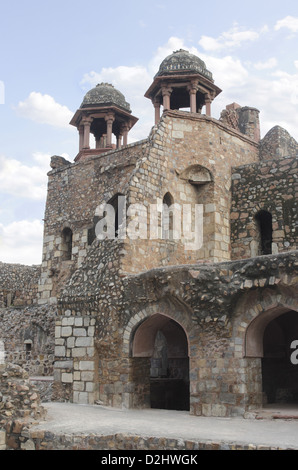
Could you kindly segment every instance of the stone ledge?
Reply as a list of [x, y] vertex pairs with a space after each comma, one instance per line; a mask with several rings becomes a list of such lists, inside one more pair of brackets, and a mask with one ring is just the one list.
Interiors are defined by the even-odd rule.
[[26, 439], [22, 444], [22, 450], [107, 450], [111, 451], [116, 450], [148, 450], [146, 451], [157, 450], [182, 451], [186, 450], [190, 451], [197, 450], [296, 450], [291, 448], [275, 447], [255, 444], [229, 443], [225, 442], [208, 440], [204, 441], [189, 440], [161, 437], [146, 437], [139, 435], [129, 435], [118, 433], [111, 435], [81, 434], [77, 435], [63, 434], [56, 434], [49, 432], [33, 431], [28, 435], [26, 432]]

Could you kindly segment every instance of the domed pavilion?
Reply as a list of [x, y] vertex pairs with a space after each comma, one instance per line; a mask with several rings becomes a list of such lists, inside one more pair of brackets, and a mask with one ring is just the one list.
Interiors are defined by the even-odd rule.
[[164, 110], [175, 110], [189, 108], [191, 113], [201, 113], [203, 106], [206, 106], [206, 115], [211, 117], [211, 104], [215, 97], [222, 92], [215, 84], [211, 72], [206, 68], [206, 64], [198, 57], [185, 50], [181, 49], [166, 57], [161, 64], [153, 82], [145, 94], [145, 97], [151, 99], [155, 109], [155, 123], [157, 124], [160, 118], [160, 107], [163, 106]]
[[[92, 155], [97, 155], [104, 152], [127, 145], [127, 139], [129, 130], [134, 126], [138, 119], [132, 115], [129, 103], [127, 103], [123, 94], [112, 85], [107, 83], [102, 83], [87, 92], [79, 109], [78, 109], [70, 122], [70, 124], [78, 128], [80, 139], [79, 148], [79, 152], [75, 159], [77, 161]], [[93, 134], [95, 138], [95, 149], [90, 149], [90, 134]], [[112, 144], [112, 137], [113, 133], [116, 137], [116, 144]]]

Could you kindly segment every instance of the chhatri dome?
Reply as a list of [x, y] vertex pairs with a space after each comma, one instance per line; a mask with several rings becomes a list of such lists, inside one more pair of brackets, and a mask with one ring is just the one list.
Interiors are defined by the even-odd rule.
[[[138, 120], [138, 119], [131, 114], [130, 104], [126, 100], [123, 94], [111, 84], [107, 83], [101, 83], [87, 92], [83, 99], [82, 103], [70, 122], [70, 124], [78, 128], [80, 138], [79, 147], [79, 152], [75, 159], [77, 161], [94, 155], [127, 145], [127, 140], [128, 132]], [[95, 149], [90, 149], [90, 134], [93, 134], [95, 139]], [[116, 144], [112, 144], [112, 136], [116, 135]]]
[[92, 106], [116, 106], [123, 109], [131, 114], [130, 104], [126, 102], [124, 95], [111, 84], [107, 83], [101, 83], [87, 92], [85, 96], [81, 105], [81, 108], [84, 108]]
[[159, 76], [163, 76], [173, 74], [182, 74], [197, 73], [203, 76], [212, 81], [213, 81], [212, 74], [209, 70], [207, 70], [205, 62], [198, 57], [186, 50], [180, 49], [165, 58], [160, 65], [159, 70], [155, 77]]
[[163, 106], [164, 111], [169, 110], [176, 110], [190, 108], [190, 112], [201, 114], [203, 106], [206, 106], [206, 115], [211, 117], [211, 104], [214, 99], [221, 91], [214, 83], [212, 74], [207, 68], [205, 62], [195, 55], [181, 49], [174, 52], [163, 60], [155, 77], [153, 82], [145, 94], [145, 97], [151, 99], [155, 109], [155, 123], [157, 124], [160, 118], [160, 107]]

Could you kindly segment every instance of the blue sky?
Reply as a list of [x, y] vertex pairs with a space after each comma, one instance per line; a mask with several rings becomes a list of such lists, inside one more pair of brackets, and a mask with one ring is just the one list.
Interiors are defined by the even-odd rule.
[[72, 162], [78, 151], [78, 132], [68, 124], [87, 91], [101, 81], [110, 82], [123, 93], [139, 121], [130, 133], [130, 142], [146, 138], [154, 122], [153, 106], [144, 96], [162, 60], [173, 51], [181, 48], [186, 49], [202, 58], [213, 75], [215, 82], [223, 91], [212, 105], [212, 116], [219, 119], [221, 110], [234, 101], [243, 106], [252, 106], [260, 109], [262, 136], [277, 123], [286, 129], [298, 141], [298, 3], [292, 0], [239, 2], [232, 0], [207, 2], [199, 0], [151, 0], [101, 1], [53, 0], [49, 1], [16, 0], [9, 2], [1, 2], [0, 59], [0, 261], [27, 264], [40, 264], [42, 255], [42, 237], [47, 178], [51, 155], [62, 155]]

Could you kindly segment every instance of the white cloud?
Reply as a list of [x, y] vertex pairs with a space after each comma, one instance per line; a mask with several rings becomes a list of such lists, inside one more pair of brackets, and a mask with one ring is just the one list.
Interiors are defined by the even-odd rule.
[[34, 264], [41, 264], [42, 255], [43, 223], [39, 220], [30, 221], [26, 220], [16, 222], [6, 225], [0, 224], [0, 261], [10, 263], [16, 263], [29, 265]]
[[30, 166], [26, 165], [19, 161], [18, 160], [9, 158], [3, 155], [0, 155], [0, 193], [6, 193], [21, 198], [25, 198], [42, 201], [46, 198], [47, 180], [47, 173], [50, 169], [50, 155], [37, 152], [33, 155], [33, 160], [37, 163]]
[[264, 62], [259, 62], [254, 65], [255, 69], [260, 70], [272, 69], [272, 68], [276, 67], [278, 63], [276, 58], [271, 58]]
[[69, 123], [73, 115], [73, 113], [67, 107], [56, 102], [52, 96], [33, 91], [24, 101], [20, 101], [16, 109], [19, 116], [30, 119], [37, 122], [50, 125], [55, 127], [70, 128]]
[[249, 30], [240, 30], [238, 25], [234, 25], [229, 31], [222, 33], [220, 37], [214, 38], [207, 36], [202, 36], [199, 42], [199, 44], [204, 50], [209, 51], [217, 51], [228, 48], [232, 48], [241, 46], [243, 42], [251, 42], [257, 40], [260, 36], [260, 34], [268, 31], [268, 27], [263, 27], [260, 32]]
[[288, 29], [293, 32], [298, 32], [298, 17], [288, 16], [278, 21], [277, 22], [275, 26], [275, 30], [281, 30], [279, 29], [284, 28]]

